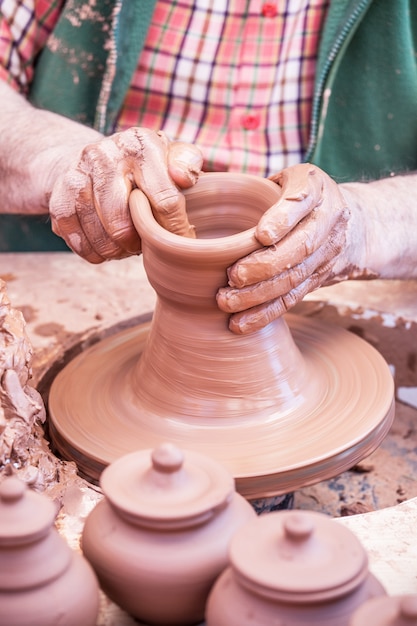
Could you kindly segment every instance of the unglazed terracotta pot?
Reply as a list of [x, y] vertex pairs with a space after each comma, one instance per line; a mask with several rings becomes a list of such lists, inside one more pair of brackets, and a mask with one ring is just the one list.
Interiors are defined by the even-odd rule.
[[232, 539], [230, 553], [230, 565], [217, 580], [208, 599], [206, 615], [207, 626], [275, 626], [280, 623], [289, 626], [305, 626], [315, 624], [322, 626], [347, 626], [354, 611], [369, 598], [384, 595], [383, 587], [368, 570], [366, 553], [360, 543], [350, 530], [321, 513], [302, 511], [282, 511], [262, 516], [245, 525]]
[[256, 516], [252, 508], [244, 498], [235, 492], [233, 478], [222, 466], [203, 455], [192, 452], [184, 452], [170, 444], [162, 444], [153, 451], [146, 450], [126, 455], [108, 466], [102, 474], [100, 483], [106, 498], [88, 515], [82, 535], [82, 549], [97, 573], [103, 589], [113, 601], [133, 616], [148, 624], [174, 625], [183, 626], [200, 622], [203, 618], [207, 597], [215, 580], [227, 564], [229, 543], [236, 530]]
[[262, 330], [246, 336], [237, 336], [228, 329], [229, 315], [219, 310], [216, 300], [217, 290], [228, 283], [227, 270], [234, 262], [261, 247], [254, 234], [261, 215], [280, 198], [280, 186], [266, 179], [240, 174], [214, 173], [203, 175], [196, 186], [186, 191], [187, 211], [190, 221], [196, 224], [196, 239], [177, 236], [161, 227], [155, 219], [148, 204], [138, 210], [135, 202], [131, 203], [132, 218], [141, 237], [144, 263], [147, 275], [158, 296], [148, 340], [135, 371], [133, 385], [143, 407], [161, 416], [167, 413], [172, 417], [195, 422], [197, 418], [253, 418], [258, 413], [270, 414], [278, 405], [282, 413], [299, 403], [307, 387], [308, 373], [301, 355], [295, 344], [284, 319], [278, 319]]
[[405, 595], [403, 596], [389, 596], [370, 599], [355, 612], [348, 626], [408, 626], [417, 625], [417, 595]]
[[0, 485], [0, 625], [8, 626], [94, 626], [98, 615], [99, 599], [99, 586], [92, 568], [82, 556], [70, 549], [53, 525], [57, 511], [54, 503], [46, 497], [27, 489], [25, 484], [15, 477], [7, 477]]

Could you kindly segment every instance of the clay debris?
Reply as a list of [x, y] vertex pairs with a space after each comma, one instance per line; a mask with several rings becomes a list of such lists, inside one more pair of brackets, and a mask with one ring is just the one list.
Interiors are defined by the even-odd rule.
[[22, 313], [12, 307], [7, 294], [6, 283], [0, 279], [0, 465], [5, 466], [10, 464], [14, 467], [18, 467], [24, 464], [29, 456], [29, 442], [34, 424], [44, 422], [46, 417], [44, 404], [40, 394], [29, 384], [32, 377], [32, 347], [26, 332], [26, 324]]

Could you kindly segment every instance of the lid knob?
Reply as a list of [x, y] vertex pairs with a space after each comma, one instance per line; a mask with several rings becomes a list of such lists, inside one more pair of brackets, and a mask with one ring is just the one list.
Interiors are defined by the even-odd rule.
[[11, 476], [5, 480], [0, 484], [0, 498], [2, 502], [6, 503], [13, 503], [21, 499], [25, 493], [26, 487], [25, 483], [20, 480], [16, 477]]
[[165, 473], [172, 473], [178, 471], [182, 467], [184, 460], [184, 455], [182, 451], [174, 445], [170, 443], [164, 443], [152, 451], [151, 458], [153, 468], [157, 471]]
[[299, 515], [295, 513], [287, 518], [284, 523], [284, 530], [286, 538], [293, 542], [301, 542], [307, 540], [312, 534], [314, 530], [314, 523], [312, 519], [303, 515]]

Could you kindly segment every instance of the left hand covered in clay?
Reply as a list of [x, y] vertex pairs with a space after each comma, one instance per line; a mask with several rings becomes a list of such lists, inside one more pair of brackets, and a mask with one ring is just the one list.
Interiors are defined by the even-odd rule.
[[338, 275], [340, 267], [345, 268], [343, 253], [345, 249], [350, 212], [336, 182], [318, 167], [307, 163], [289, 167], [270, 178], [282, 188], [282, 194], [278, 202], [263, 215], [256, 228], [255, 236], [264, 247], [241, 259], [228, 269], [229, 286], [218, 290], [217, 300], [220, 309], [231, 314], [229, 329], [238, 334], [250, 333], [266, 325], [283, 314], [303, 299], [304, 295], [322, 286], [348, 277]]
[[53, 231], [64, 239], [72, 250], [90, 262], [97, 263], [110, 259], [119, 259], [141, 252], [141, 243], [130, 216], [129, 197], [133, 188], [140, 188], [148, 198], [157, 221], [168, 230], [184, 236], [195, 237], [194, 228], [188, 222], [182, 189], [192, 186], [198, 178], [202, 163], [202, 155], [195, 146], [179, 142], [170, 142], [163, 132], [158, 132], [143, 128], [135, 127], [86, 144], [57, 176], [50, 195], [49, 208]]

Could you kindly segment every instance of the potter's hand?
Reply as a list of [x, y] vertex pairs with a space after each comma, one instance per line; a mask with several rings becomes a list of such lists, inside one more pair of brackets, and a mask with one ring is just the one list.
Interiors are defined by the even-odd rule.
[[241, 259], [228, 269], [229, 287], [220, 289], [217, 295], [218, 306], [224, 311], [232, 313], [229, 326], [232, 331], [239, 334], [250, 333], [266, 325], [287, 311], [296, 304], [309, 292], [321, 286], [347, 277], [343, 276], [336, 277], [339, 267], [346, 268], [343, 256], [350, 213], [337, 185], [325, 172], [310, 164], [301, 164], [287, 168], [272, 178], [283, 190], [279, 201], [263, 215], [256, 228], [256, 237], [264, 247]]
[[192, 145], [176, 142], [170, 143], [163, 133], [141, 128], [132, 128], [85, 146], [70, 167], [59, 175], [52, 189], [49, 207], [54, 232], [63, 238], [72, 250], [94, 264], [109, 259], [117, 259], [140, 253], [141, 243], [130, 216], [128, 201], [132, 188], [139, 187], [148, 197], [157, 221], [167, 229], [181, 235], [193, 237], [195, 232], [188, 222], [185, 209], [185, 199], [179, 188], [191, 187], [197, 180], [202, 164], [202, 157], [199, 150]]

